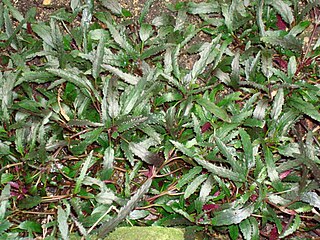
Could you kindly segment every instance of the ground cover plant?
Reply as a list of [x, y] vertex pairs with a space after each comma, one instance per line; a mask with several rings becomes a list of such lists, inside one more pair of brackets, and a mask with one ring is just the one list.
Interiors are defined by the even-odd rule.
[[45, 23], [35, 19], [36, 9], [32, 8], [24, 15], [17, 11], [8, 0], [0, 2], [0, 92], [1, 96], [0, 161], [0, 239], [34, 238], [43, 239], [66, 239], [77, 236], [87, 240], [105, 236], [117, 226], [184, 226], [186, 239], [193, 239], [197, 231], [208, 239], [224, 235], [232, 239], [249, 239], [308, 238], [319, 236], [320, 204], [319, 190], [320, 172], [319, 168], [320, 44], [319, 30], [320, 20], [319, 1], [260, 0], [254, 1], [222, 0], [202, 2], [180, 2], [168, 5], [168, 12], [148, 21], [146, 17], [154, 1], [147, 1], [139, 17], [135, 18], [115, 0], [86, 1], [72, 0], [69, 9], [59, 9]]

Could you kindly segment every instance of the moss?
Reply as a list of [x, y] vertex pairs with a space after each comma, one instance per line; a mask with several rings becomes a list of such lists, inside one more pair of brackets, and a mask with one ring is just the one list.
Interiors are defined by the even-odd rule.
[[184, 231], [183, 229], [175, 228], [153, 227], [119, 227], [107, 237], [106, 236], [105, 240], [142, 240], [140, 239], [147, 240], [184, 240]]

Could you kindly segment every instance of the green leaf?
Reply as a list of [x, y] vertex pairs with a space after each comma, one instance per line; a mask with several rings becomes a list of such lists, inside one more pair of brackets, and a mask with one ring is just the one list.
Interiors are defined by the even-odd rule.
[[279, 88], [277, 92], [274, 100], [272, 109], [270, 115], [274, 120], [277, 120], [280, 115], [282, 111], [282, 108], [284, 104], [284, 93], [283, 88]]
[[223, 109], [219, 107], [214, 103], [204, 98], [199, 98], [195, 101], [205, 109], [210, 112], [217, 117], [226, 122], [231, 122], [231, 120], [228, 115], [226, 111]]
[[147, 148], [143, 142], [139, 143], [134, 143], [130, 142], [129, 144], [129, 148], [134, 154], [140, 158], [145, 162], [149, 164], [155, 165], [155, 166], [159, 167], [162, 163], [164, 159], [159, 155], [151, 152], [147, 150]]
[[262, 37], [261, 40], [266, 43], [268, 43], [276, 47], [280, 46], [286, 49], [290, 49], [297, 52], [301, 52], [302, 46], [302, 42], [297, 38], [296, 37], [289, 34], [288, 34], [284, 36], [283, 35], [281, 31], [266, 31], [265, 36]]
[[288, 23], [288, 24], [292, 24], [293, 20], [294, 22], [294, 17], [291, 9], [289, 5], [283, 1], [281, 0], [270, 0], [265, 2], [268, 3], [275, 8], [276, 11], [280, 14], [284, 21]]
[[61, 206], [58, 206], [57, 209], [57, 219], [59, 230], [61, 234], [62, 239], [65, 240], [69, 240], [69, 234], [68, 221], [67, 223], [68, 217], [69, 215], [68, 210], [63, 210]]
[[245, 130], [241, 128], [239, 131], [241, 139], [242, 145], [243, 148], [246, 165], [247, 171], [253, 167], [254, 167], [255, 163], [255, 160], [253, 154], [253, 150], [254, 148], [252, 144], [250, 136]]
[[81, 171], [79, 176], [76, 180], [76, 182], [74, 190], [74, 194], [78, 194], [80, 192], [81, 188], [81, 186], [88, 170], [91, 164], [92, 159], [93, 155], [93, 151], [91, 151], [82, 165]]
[[294, 233], [299, 227], [301, 223], [301, 219], [299, 215], [297, 215], [299, 214], [295, 215], [294, 222], [281, 234], [280, 234], [279, 238], [284, 238]]
[[50, 47], [55, 48], [55, 47], [51, 33], [51, 30], [49, 26], [44, 24], [45, 23], [37, 23], [39, 24], [34, 24], [32, 25], [32, 29], [44, 42], [50, 46]]
[[291, 80], [292, 76], [293, 78], [297, 70], [297, 64], [295, 56], [291, 56], [289, 59], [288, 66], [287, 65], [288, 71], [288, 76]]
[[268, 148], [270, 147], [265, 147], [264, 150], [265, 159], [267, 168], [268, 176], [275, 187], [279, 188], [280, 191], [281, 187], [279, 175], [277, 171], [276, 172], [276, 168], [273, 156], [271, 150]]
[[244, 220], [239, 224], [240, 228], [240, 229], [245, 240], [259, 240], [259, 228], [258, 223], [256, 219], [252, 217], [249, 218]]
[[190, 2], [187, 4], [188, 10], [188, 12], [192, 14], [202, 14], [211, 13], [220, 12], [220, 6], [218, 2], [202, 2], [198, 3]]
[[[111, 118], [116, 118], [119, 116], [120, 110], [119, 101], [118, 103], [119, 97], [119, 93], [117, 87], [118, 87], [117, 80], [118, 79], [112, 78], [106, 80], [103, 90], [103, 103], [104, 108], [108, 108], [108, 109], [108, 113]], [[104, 111], [106, 111], [107, 109], [103, 109], [103, 118], [105, 122], [107, 119], [106, 114]]]
[[48, 68], [47, 71], [68, 81], [69, 81], [79, 87], [79, 88], [86, 96], [91, 97], [91, 92], [97, 98], [95, 99], [100, 99], [100, 97], [98, 93], [95, 89], [90, 81], [85, 77], [80, 77], [78, 71], [74, 69], [69, 69], [65, 70], [59, 69]]
[[227, 158], [227, 162], [231, 165], [234, 171], [240, 174], [241, 173], [243, 173], [243, 170], [231, 152], [222, 140], [217, 137], [215, 137], [215, 142], [221, 153]]
[[253, 113], [253, 117], [258, 119], [260, 120], [264, 120], [266, 116], [266, 111], [268, 107], [268, 101], [264, 99], [259, 101], [258, 102], [255, 109]]
[[92, 66], [92, 76], [96, 79], [98, 78], [100, 73], [101, 65], [103, 61], [104, 54], [104, 50], [106, 39], [105, 41], [105, 36], [102, 36], [99, 41], [98, 47], [97, 48], [96, 53]]
[[42, 231], [42, 229], [41, 224], [34, 221], [31, 221], [27, 220], [22, 222], [18, 225], [18, 228], [25, 230], [26, 230], [30, 233], [34, 232], [41, 233]]
[[[200, 56], [199, 60], [195, 62], [192, 69], [182, 80], [184, 85], [187, 86], [194, 83], [198, 76], [203, 73], [207, 65], [213, 62], [217, 56], [218, 56], [219, 52], [216, 47], [221, 37], [220, 35], [216, 37], [216, 38], [212, 40], [210, 44], [209, 43], [203, 44], [202, 51], [200, 52]], [[219, 61], [219, 60], [220, 59], [216, 60]]]
[[153, 30], [151, 25], [145, 23], [140, 26], [139, 34], [141, 41], [145, 42], [145, 41], [149, 39], [153, 33]]
[[39, 196], [29, 196], [31, 197], [27, 197], [18, 202], [18, 208], [23, 209], [29, 209], [34, 207], [40, 204], [42, 200], [43, 199]]
[[126, 82], [130, 84], [135, 85], [139, 82], [140, 78], [130, 74], [124, 72], [118, 68], [105, 64], [102, 64], [102, 68], [103, 68], [108, 71], [112, 73], [120, 78]]
[[123, 96], [123, 99], [125, 96], [125, 98], [121, 105], [121, 111], [122, 115], [126, 115], [130, 113], [136, 105], [139, 99], [140, 100], [141, 100], [141, 96], [143, 91], [145, 87], [147, 82], [147, 78], [145, 77], [144, 77], [139, 80], [139, 82], [134, 86], [129, 87], [131, 88], [127, 88]]
[[[10, 173], [2, 173], [1, 176], [0, 184], [6, 184], [14, 179], [14, 175]], [[0, 214], [0, 220], [1, 218], [1, 213]], [[1, 212], [1, 209], [0, 211]]]
[[105, 21], [106, 26], [107, 24], [108, 29], [110, 32], [115, 42], [122, 48], [130, 55], [133, 56], [137, 56], [138, 54], [138, 53], [133, 47], [127, 40], [125, 35], [121, 32], [112, 24], [108, 21]]
[[305, 192], [307, 193], [303, 193], [300, 198], [302, 200], [300, 201], [306, 202], [315, 207], [320, 208], [320, 199], [319, 195], [315, 192]]
[[108, 149], [107, 147], [104, 153], [103, 162], [103, 167], [106, 169], [111, 169], [113, 168], [114, 156], [114, 149], [112, 147], [108, 147]]
[[104, 236], [115, 228], [120, 222], [126, 218], [138, 203], [138, 202], [142, 196], [147, 193], [151, 185], [153, 179], [152, 178], [148, 178], [144, 183], [136, 192], [130, 199], [126, 204], [126, 205], [121, 208], [117, 214], [118, 215], [114, 218], [105, 223], [98, 229], [100, 238], [104, 237]]
[[309, 103], [298, 97], [293, 97], [295, 96], [291, 97], [287, 101], [289, 105], [290, 106], [309, 116], [315, 120], [319, 122], [320, 122], [320, 114], [319, 112], [313, 104]]
[[195, 167], [189, 170], [189, 172], [184, 174], [183, 175], [179, 180], [176, 186], [177, 189], [181, 189], [181, 187], [182, 187], [186, 184], [193, 180], [202, 170], [202, 167], [198, 166]]
[[121, 15], [122, 13], [122, 8], [120, 4], [117, 0], [100, 0], [100, 1], [104, 7], [105, 7], [115, 14]]
[[252, 214], [254, 210], [254, 206], [251, 204], [247, 206], [242, 208], [240, 206], [236, 208], [230, 208], [217, 212], [214, 213], [214, 217], [212, 218], [211, 223], [214, 226], [223, 226], [228, 225], [237, 224], [248, 218]]
[[232, 240], [237, 240], [239, 237], [239, 229], [238, 225], [231, 225], [227, 228], [229, 228], [229, 234]]
[[246, 180], [243, 177], [243, 175], [235, 172], [223, 167], [217, 166], [209, 162], [204, 160], [203, 158], [199, 156], [192, 150], [187, 148], [182, 144], [178, 142], [171, 140], [170, 141], [172, 144], [186, 155], [191, 158], [195, 160], [198, 164], [205, 168], [210, 172], [223, 178], [227, 178], [231, 180], [236, 181], [242, 182]]
[[12, 225], [8, 220], [1, 220], [0, 218], [0, 236], [5, 236], [4, 233], [5, 231], [9, 229]]
[[140, 13], [139, 22], [140, 26], [142, 24], [144, 19], [146, 15], [149, 11], [150, 8], [155, 0], [148, 0], [143, 4], [143, 8]]
[[8, 184], [2, 189], [0, 199], [0, 223], [5, 217], [6, 211], [8, 206], [10, 195], [10, 190], [11, 188], [9, 184]]

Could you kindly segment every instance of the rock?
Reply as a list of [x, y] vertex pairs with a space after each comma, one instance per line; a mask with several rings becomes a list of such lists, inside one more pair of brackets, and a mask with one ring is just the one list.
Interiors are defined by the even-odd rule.
[[105, 240], [160, 240], [184, 240], [184, 230], [179, 228], [174, 228], [154, 227], [119, 227], [105, 238]]

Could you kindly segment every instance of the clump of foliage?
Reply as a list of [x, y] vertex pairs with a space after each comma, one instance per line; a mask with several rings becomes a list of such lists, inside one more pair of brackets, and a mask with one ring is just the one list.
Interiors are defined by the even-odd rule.
[[[184, 2], [169, 5], [169, 13], [155, 17], [151, 22], [145, 20], [153, 1], [148, 1], [137, 20], [115, 0], [102, 0], [95, 6], [92, 0], [71, 0], [71, 10], [61, 9], [53, 14], [47, 22], [36, 21], [34, 7], [23, 15], [12, 6], [9, 0], [0, 2], [0, 50], [1, 67], [0, 80], [1, 107], [0, 146], [1, 166], [0, 239], [14, 239], [21, 237], [52, 239], [69, 239], [71, 233], [91, 240], [96, 236], [103, 237], [119, 225], [156, 226], [183, 226], [189, 240], [199, 231], [211, 236], [217, 233], [229, 234], [231, 239], [258, 239], [268, 236], [273, 239], [309, 233], [318, 228], [320, 201], [319, 192], [320, 172], [319, 168], [320, 76], [319, 58], [320, 46], [319, 28], [320, 22], [319, 1], [287, 1], [279, 0]], [[193, 60], [192, 66], [187, 66], [186, 60]]]

